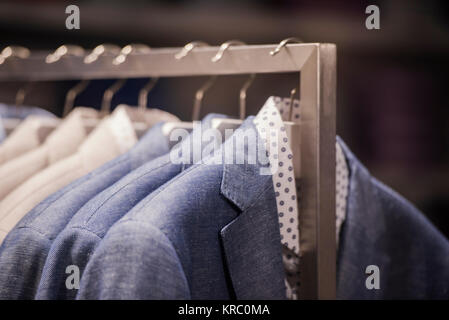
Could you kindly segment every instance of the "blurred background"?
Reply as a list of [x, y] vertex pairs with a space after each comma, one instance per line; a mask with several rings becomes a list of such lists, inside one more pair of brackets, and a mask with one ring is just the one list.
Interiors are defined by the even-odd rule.
[[[25, 46], [32, 50], [39, 49], [52, 50], [63, 44], [78, 44], [89, 50], [102, 43], [125, 45], [131, 43], [143, 43], [152, 47], [181, 46], [193, 40], [203, 40], [214, 46], [231, 39], [238, 39], [250, 44], [276, 43], [287, 37], [296, 36], [307, 42], [334, 42], [338, 49], [337, 132], [375, 176], [399, 192], [421, 209], [444, 234], [449, 236], [449, 2], [441, 0], [350, 1], [310, 0], [200, 0], [192, 1], [178, 0], [154, 1], [96, 0], [86, 1], [2, 0], [0, 4], [0, 48], [13, 44]], [[162, 79], [149, 96], [149, 106], [161, 108], [177, 115], [184, 120], [190, 120], [194, 93], [207, 78], [188, 78]], [[238, 116], [238, 93], [247, 76], [221, 77], [206, 95], [201, 113], [218, 112]], [[288, 96], [291, 89], [298, 85], [298, 74], [259, 75], [247, 94], [248, 114], [255, 114], [269, 95]], [[61, 116], [66, 92], [76, 81], [35, 83], [26, 98], [25, 104], [41, 106]], [[113, 80], [96, 80], [76, 99], [76, 105], [99, 107], [103, 92]], [[147, 79], [129, 79], [125, 86], [113, 99], [113, 105], [124, 103], [136, 105], [139, 90]], [[78, 4], [81, 14], [81, 30], [66, 30], [65, 25], [65, 7], [69, 4]], [[365, 9], [370, 3], [380, 7], [380, 30], [367, 30], [365, 26]], [[0, 83], [0, 102], [12, 103], [21, 83]]]

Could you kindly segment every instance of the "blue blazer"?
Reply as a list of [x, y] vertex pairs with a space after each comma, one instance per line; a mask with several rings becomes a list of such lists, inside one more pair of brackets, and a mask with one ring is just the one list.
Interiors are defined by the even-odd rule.
[[169, 148], [168, 142], [161, 130], [162, 124], [158, 124], [150, 129], [130, 151], [110, 161], [97, 169], [73, 182], [45, 199], [26, 215], [9, 233], [0, 247], [0, 299], [33, 299], [35, 295], [48, 252], [55, 238], [63, 229], [74, 215], [87, 201], [131, 171], [144, 163], [168, 152]]
[[[165, 184], [143, 200], [109, 230], [89, 260], [82, 278], [81, 285], [77, 298], [84, 299], [285, 299], [284, 272], [281, 255], [281, 244], [274, 191], [271, 176], [259, 174], [260, 164], [240, 164], [196, 164]], [[250, 116], [241, 127], [257, 132]], [[228, 139], [222, 146], [221, 150], [232, 141]], [[241, 136], [241, 129], [234, 136]], [[248, 153], [249, 158], [256, 156]], [[223, 154], [217, 154], [218, 160]]]
[[[341, 299], [449, 299], [449, 242], [426, 218], [422, 213], [397, 193], [374, 178], [352, 153], [342, 140], [338, 138], [345, 154], [350, 172], [350, 179], [346, 219], [341, 228], [338, 258], [337, 297]], [[365, 271], [370, 264], [379, 267], [380, 288], [368, 290], [365, 283], [368, 276]]]
[[[271, 177], [259, 175], [258, 165], [209, 165], [199, 164], [190, 168], [154, 192], [111, 228], [92, 256], [86, 268], [77, 298], [83, 299], [285, 299], [284, 271], [281, 259], [280, 237]], [[347, 216], [341, 231], [337, 265], [337, 299], [447, 299], [449, 283], [449, 243], [416, 208], [396, 193], [372, 177], [354, 156], [340, 138], [350, 169], [350, 188], [348, 198]], [[367, 289], [365, 269], [372, 264], [379, 268], [379, 289]], [[251, 128], [253, 124], [246, 122], [244, 126]]]
[[[68, 276], [65, 272], [67, 265], [77, 265], [81, 277], [90, 256], [111, 226], [122, 217], [140, 201], [166, 182], [172, 179], [189, 165], [181, 163], [177, 164], [171, 162], [171, 157], [169, 153], [146, 163], [134, 170], [87, 202], [73, 217], [66, 227], [56, 238], [52, 244], [46, 260], [35, 299], [74, 299], [78, 290], [68, 290], [65, 283]], [[201, 128], [195, 128], [192, 134], [182, 142], [190, 144], [193, 137], [202, 136], [200, 130], [206, 130], [210, 127], [211, 119], [224, 116], [210, 113], [202, 122]], [[176, 148], [173, 152], [179, 151]]]

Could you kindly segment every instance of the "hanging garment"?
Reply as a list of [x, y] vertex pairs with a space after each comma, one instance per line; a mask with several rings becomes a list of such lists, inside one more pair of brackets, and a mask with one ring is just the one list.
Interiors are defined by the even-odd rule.
[[44, 117], [55, 117], [55, 115], [48, 111], [41, 108], [29, 106], [19, 106], [11, 105], [0, 103], [0, 118], [7, 118], [24, 119], [31, 115], [34, 115]]
[[[15, 119], [22, 120], [26, 118], [31, 115], [36, 115], [40, 117], [56, 117], [51, 113], [43, 109], [35, 107], [25, 106], [17, 106], [0, 103], [0, 144], [7, 136], [7, 131], [3, 123], [2, 119]], [[0, 164], [2, 163], [0, 160]]]
[[[290, 98], [270, 97], [258, 114], [254, 121], [260, 136], [264, 137], [263, 141], [270, 163], [278, 168], [272, 177], [275, 193], [282, 245], [282, 255], [286, 276], [285, 281], [287, 299], [300, 299], [300, 268], [299, 227], [297, 201], [297, 195], [301, 196], [300, 185], [296, 185], [292, 159], [293, 157], [286, 132], [283, 128], [283, 121], [292, 121], [298, 124], [301, 119], [300, 114], [301, 109], [299, 100], [294, 100]], [[345, 218], [346, 203], [348, 190], [349, 172], [340, 144], [336, 143], [336, 232], [337, 244], [341, 224]]]
[[7, 135], [3, 123], [0, 118], [0, 143], [1, 143], [5, 140]]
[[[99, 113], [95, 110], [87, 108], [75, 108], [48, 137], [43, 145], [16, 158], [0, 166], [0, 202], [12, 191], [18, 186], [36, 173], [42, 170], [52, 164], [76, 152], [78, 148], [90, 132], [85, 122], [99, 119]], [[5, 213], [0, 210], [0, 217]]]
[[[281, 243], [275, 196], [271, 175], [261, 175], [260, 170], [267, 167], [258, 162], [257, 155], [266, 155], [260, 138], [249, 143], [244, 137], [248, 132], [257, 137], [257, 130], [252, 122], [255, 117], [249, 117], [237, 131], [224, 143], [216, 154], [203, 163], [194, 165], [163, 186], [143, 200], [112, 227], [91, 256], [84, 272], [77, 298], [86, 299], [285, 299], [284, 271], [282, 260]], [[229, 164], [223, 155], [228, 156], [226, 150], [232, 150], [234, 140], [243, 144], [238, 155], [247, 159], [246, 164]]]
[[60, 120], [52, 117], [44, 117], [31, 115], [21, 122], [19, 126], [10, 134], [0, 146], [0, 165], [9, 161], [19, 156], [40, 146], [44, 142], [47, 137], [56, 127], [59, 124]]
[[159, 187], [188, 168], [191, 164], [179, 162], [173, 163], [173, 154], [187, 150], [186, 158], [193, 158], [190, 154], [193, 150], [194, 137], [202, 137], [202, 133], [209, 129], [212, 118], [222, 118], [222, 115], [210, 114], [204, 118], [200, 126], [195, 126], [193, 132], [183, 141], [181, 145], [174, 148], [170, 153], [143, 165], [126, 176], [91, 200], [77, 212], [65, 229], [60, 233], [54, 241], [49, 252], [42, 275], [37, 294], [35, 299], [75, 299], [77, 290], [67, 290], [65, 269], [67, 265], [77, 265], [81, 277], [90, 256], [111, 226], [133, 208], [137, 203]]
[[272, 169], [272, 179], [274, 191], [276, 196], [277, 214], [279, 221], [281, 244], [282, 242], [282, 254], [286, 277], [285, 276], [286, 296], [289, 299], [297, 299], [299, 295], [300, 280], [299, 259], [300, 252], [299, 243], [299, 229], [297, 195], [298, 191], [296, 187], [295, 176], [293, 165], [293, 155], [284, 125], [283, 120], [289, 120], [291, 112], [290, 103], [293, 103], [292, 109], [299, 111], [299, 101], [277, 97], [270, 97], [267, 101], [254, 120], [254, 124], [258, 132], [262, 139]]
[[[0, 242], [6, 235], [17, 223], [28, 212], [41, 201], [51, 194], [64, 187], [70, 183], [97, 168], [108, 161], [128, 151], [131, 147], [135, 145], [138, 139], [132, 123], [132, 117], [138, 115], [124, 106], [115, 109], [113, 113], [102, 121], [98, 126], [86, 139], [79, 148], [78, 152], [48, 167], [30, 178], [7, 196], [0, 204]], [[153, 115], [158, 115], [160, 120], [171, 120], [175, 119], [170, 115], [159, 111]], [[148, 124], [154, 124], [155, 120], [150, 117], [147, 118], [152, 122]], [[139, 120], [145, 120], [140, 117]]]
[[[282, 114], [285, 121], [290, 118], [290, 99], [270, 98], [260, 112], [254, 123], [260, 135], [264, 137], [264, 131], [269, 128], [279, 133], [275, 141], [269, 139], [263, 140], [265, 149], [276, 142], [275, 148], [267, 149], [269, 155], [275, 159], [280, 169], [272, 179], [277, 201], [277, 212], [282, 242], [287, 249], [289, 245], [288, 236], [293, 240], [293, 245], [289, 246], [294, 250], [298, 247], [298, 233], [292, 232], [296, 221], [296, 229], [297, 227], [297, 211], [293, 207], [297, 207], [295, 191], [291, 152], [289, 152], [288, 140], [283, 130], [281, 115]], [[285, 266], [291, 265], [291, 256], [289, 252], [283, 252]], [[291, 292], [296, 289], [297, 284], [295, 281], [287, 292], [288, 298], [296, 298]], [[337, 162], [337, 171], [346, 170], [345, 163]], [[287, 272], [287, 286], [294, 277]], [[344, 171], [336, 177], [340, 180], [344, 175]], [[341, 207], [344, 207], [344, 197], [341, 197]], [[297, 265], [294, 264], [295, 272], [297, 272]], [[343, 186], [346, 184], [342, 181], [339, 185]], [[269, 151], [274, 151], [279, 149], [278, 153]], [[294, 105], [297, 107], [297, 100]], [[297, 114], [294, 115], [299, 118]]]
[[[424, 215], [405, 199], [370, 175], [368, 171], [352, 153], [346, 145], [339, 139], [350, 168], [350, 178], [346, 217], [341, 228], [337, 270], [337, 299], [449, 299], [449, 241], [426, 219]], [[369, 275], [364, 273], [367, 267], [372, 265], [378, 268], [379, 273], [374, 275], [372, 280], [367, 279]], [[379, 287], [368, 289], [366, 284], [376, 285], [375, 276], [379, 281]]]
[[79, 209], [90, 199], [139, 166], [168, 152], [169, 148], [168, 142], [162, 131], [162, 122], [151, 128], [130, 151], [116, 158], [53, 194], [39, 204], [22, 219], [8, 235], [0, 247], [0, 299], [33, 299], [35, 295], [48, 252], [53, 241]]

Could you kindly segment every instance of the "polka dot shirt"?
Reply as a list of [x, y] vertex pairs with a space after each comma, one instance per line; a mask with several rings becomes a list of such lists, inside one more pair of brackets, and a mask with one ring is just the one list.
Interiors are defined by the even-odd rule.
[[[297, 198], [300, 193], [299, 186], [295, 181], [293, 165], [293, 157], [285, 127], [282, 121], [300, 121], [300, 102], [293, 99], [293, 106], [290, 107], [291, 98], [270, 97], [255, 118], [254, 123], [264, 142], [270, 164], [274, 189], [276, 198], [282, 248], [283, 261], [286, 273], [285, 281], [287, 297], [291, 299], [299, 299], [300, 277], [300, 258], [298, 208]], [[345, 158], [340, 146], [336, 142], [336, 227], [338, 244], [338, 234], [345, 217], [346, 205], [346, 200], [348, 192], [349, 180], [348, 170]]]

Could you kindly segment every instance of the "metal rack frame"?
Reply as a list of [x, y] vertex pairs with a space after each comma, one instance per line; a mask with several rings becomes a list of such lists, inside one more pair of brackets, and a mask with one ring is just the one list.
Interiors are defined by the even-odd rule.
[[150, 52], [130, 54], [124, 63], [117, 65], [112, 64], [114, 57], [105, 55], [98, 58], [95, 63], [87, 64], [83, 62], [85, 55], [75, 56], [65, 56], [55, 63], [46, 63], [45, 59], [49, 52], [33, 52], [25, 59], [11, 57], [0, 66], [0, 81], [29, 81], [153, 77], [167, 77], [298, 72], [300, 77], [301, 119], [300, 123], [301, 159], [301, 196], [298, 202], [300, 210], [300, 245], [302, 253], [301, 262], [301, 299], [334, 299], [336, 295], [335, 174], [336, 99], [336, 48], [335, 44], [309, 43], [301, 44], [288, 44], [274, 56], [270, 55], [271, 51], [276, 49], [277, 45], [242, 45], [229, 47], [220, 61], [215, 62], [211, 61], [219, 48], [209, 46], [196, 48], [184, 58], [178, 60], [173, 57], [181, 49], [177, 48], [150, 49]]

